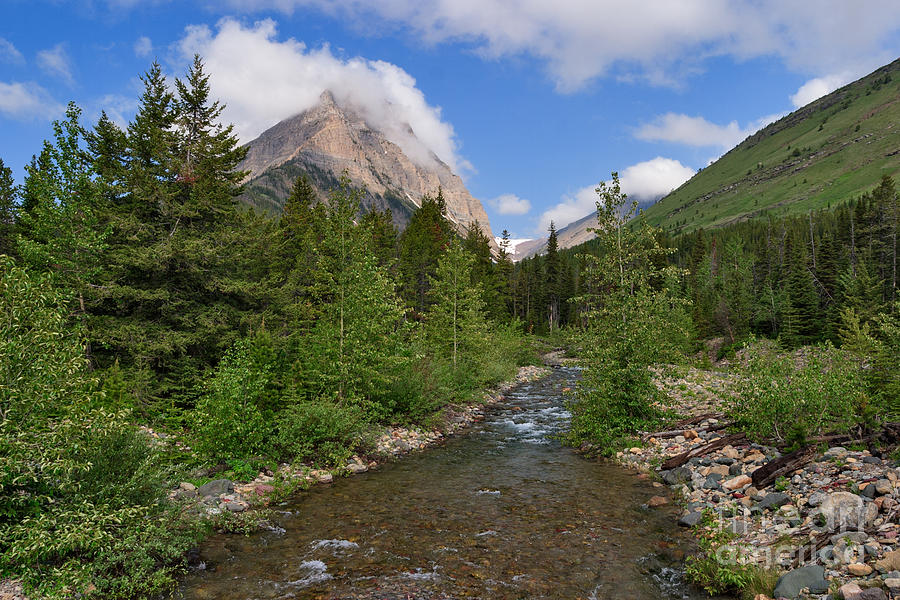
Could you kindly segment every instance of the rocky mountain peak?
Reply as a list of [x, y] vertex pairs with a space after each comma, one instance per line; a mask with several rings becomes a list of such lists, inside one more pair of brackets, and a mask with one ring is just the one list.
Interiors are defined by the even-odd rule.
[[244, 198], [249, 203], [270, 212], [279, 212], [297, 176], [306, 173], [324, 201], [345, 169], [353, 184], [367, 189], [363, 204], [364, 209], [391, 210], [396, 224], [403, 229], [414, 210], [419, 206], [423, 195], [434, 195], [441, 188], [446, 202], [448, 218], [463, 235], [477, 222], [493, 244], [488, 217], [481, 203], [469, 193], [460, 177], [433, 154], [427, 164], [415, 161], [353, 107], [339, 104], [332, 92], [325, 90], [315, 106], [275, 125], [248, 144], [248, 154], [240, 168], [249, 171]]

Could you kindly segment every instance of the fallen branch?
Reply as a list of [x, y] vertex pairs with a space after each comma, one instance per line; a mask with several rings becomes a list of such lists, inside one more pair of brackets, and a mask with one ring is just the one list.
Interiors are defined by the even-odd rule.
[[791, 472], [801, 467], [812, 460], [818, 453], [815, 446], [807, 446], [776, 459], [774, 459], [766, 463], [752, 473], [751, 478], [754, 486], [758, 489], [762, 489], [772, 484], [778, 477]]
[[666, 470], [673, 469], [686, 463], [692, 458], [703, 456], [711, 452], [732, 444], [742, 441], [747, 437], [744, 433], [738, 433], [718, 438], [701, 446], [697, 446], [687, 451], [670, 458], [663, 463], [661, 469]]

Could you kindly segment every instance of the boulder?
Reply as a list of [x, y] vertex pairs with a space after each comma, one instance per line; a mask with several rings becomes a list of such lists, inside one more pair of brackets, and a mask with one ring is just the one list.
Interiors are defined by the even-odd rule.
[[886, 553], [883, 558], [875, 563], [875, 566], [880, 572], [885, 573], [900, 570], [900, 550], [894, 550], [896, 551]]
[[787, 494], [778, 492], [768, 494], [754, 507], [762, 511], [768, 509], [775, 510], [787, 503], [791, 500]]
[[666, 472], [663, 478], [666, 484], [671, 485], [675, 485], [690, 482], [692, 476], [692, 472], [688, 467], [680, 466]]
[[217, 496], [234, 492], [234, 486], [232, 481], [227, 479], [217, 479], [209, 482], [199, 487], [197, 491], [200, 497]]
[[866, 511], [861, 497], [849, 492], [838, 491], [828, 494], [819, 508], [826, 521], [826, 526], [830, 531], [864, 530], [866, 518]]
[[825, 572], [823, 567], [819, 565], [809, 565], [789, 572], [783, 575], [779, 578], [774, 591], [774, 598], [782, 598], [795, 599], [800, 596], [801, 590], [808, 589], [810, 593], [817, 594], [823, 594], [827, 592], [830, 587], [824, 577]]
[[698, 512], [689, 512], [681, 517], [678, 522], [678, 525], [684, 527], [692, 527], [698, 524], [702, 519], [702, 513]]

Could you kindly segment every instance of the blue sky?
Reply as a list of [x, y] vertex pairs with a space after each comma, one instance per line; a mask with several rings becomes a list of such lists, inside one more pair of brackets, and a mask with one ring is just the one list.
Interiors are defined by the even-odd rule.
[[[437, 155], [464, 177], [471, 192], [485, 204], [495, 233], [507, 228], [517, 237], [533, 237], [553, 219], [559, 227], [592, 211], [595, 183], [619, 170], [626, 190], [641, 200], [667, 192], [763, 124], [900, 56], [900, 14], [894, 1], [868, 1], [863, 12], [847, 1], [749, 0], [618, 1], [606, 0], [256, 0], [185, 1], [175, 0], [97, 0], [83, 1], [0, 0], [0, 156], [21, 181], [23, 168], [71, 99], [93, 120], [102, 108], [124, 124], [132, 116], [141, 87], [138, 77], [156, 57], [171, 76], [181, 76], [194, 51], [205, 57], [216, 96], [229, 105], [227, 115], [246, 142], [272, 124], [311, 105], [325, 86], [361, 107], [372, 122], [413, 156]], [[417, 133], [417, 141], [405, 137], [406, 123]]]

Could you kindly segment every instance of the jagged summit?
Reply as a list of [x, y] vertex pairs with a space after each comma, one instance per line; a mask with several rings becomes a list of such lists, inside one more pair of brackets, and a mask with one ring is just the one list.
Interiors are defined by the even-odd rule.
[[325, 90], [315, 106], [275, 125], [248, 144], [248, 155], [239, 168], [250, 171], [244, 197], [247, 202], [269, 212], [280, 211], [296, 177], [302, 173], [307, 173], [323, 200], [335, 185], [341, 173], [346, 170], [355, 185], [365, 187], [367, 192], [363, 203], [365, 210], [391, 208], [396, 224], [403, 229], [424, 194], [435, 194], [440, 187], [446, 201], [448, 217], [463, 233], [477, 221], [489, 238], [493, 240], [487, 215], [481, 203], [470, 194], [460, 178], [448, 166], [432, 153], [430, 159], [415, 161], [383, 133], [368, 123], [362, 114], [351, 106], [339, 104], [331, 92]]

